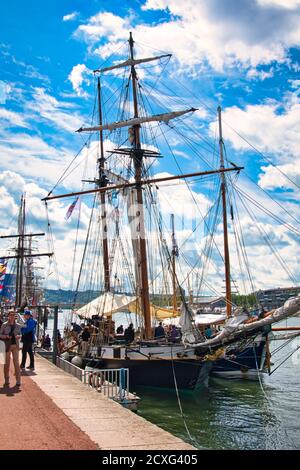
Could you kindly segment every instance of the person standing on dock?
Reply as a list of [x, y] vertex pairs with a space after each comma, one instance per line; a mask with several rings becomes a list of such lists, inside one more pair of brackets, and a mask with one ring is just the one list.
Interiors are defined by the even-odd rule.
[[27, 368], [34, 371], [34, 357], [33, 353], [32, 346], [35, 341], [35, 337], [36, 321], [32, 318], [32, 314], [30, 310], [24, 310], [24, 318], [26, 322], [26, 326], [22, 330], [22, 341], [23, 345], [22, 352], [22, 356], [21, 369], [25, 369], [27, 352], [30, 359], [30, 363]]
[[16, 314], [14, 310], [10, 310], [8, 314], [8, 321], [2, 324], [0, 330], [0, 339], [4, 340], [5, 346], [5, 353], [6, 351], [4, 370], [4, 377], [5, 381], [4, 386], [9, 386], [9, 375], [11, 355], [12, 355], [15, 370], [16, 380], [16, 385], [18, 388], [21, 384], [21, 379], [19, 361], [19, 340], [21, 337], [21, 330], [24, 324], [22, 319], [22, 324], [16, 322]]

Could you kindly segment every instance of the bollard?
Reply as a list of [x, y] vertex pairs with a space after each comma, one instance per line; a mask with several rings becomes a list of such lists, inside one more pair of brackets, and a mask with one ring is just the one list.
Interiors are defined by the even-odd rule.
[[52, 361], [56, 366], [56, 359], [58, 351], [58, 339], [57, 335], [58, 325], [58, 306], [55, 306], [54, 309], [54, 318], [53, 337], [53, 345]]
[[124, 400], [125, 396], [125, 370], [126, 369], [122, 368], [120, 370], [120, 380], [119, 389], [120, 399], [123, 400]]

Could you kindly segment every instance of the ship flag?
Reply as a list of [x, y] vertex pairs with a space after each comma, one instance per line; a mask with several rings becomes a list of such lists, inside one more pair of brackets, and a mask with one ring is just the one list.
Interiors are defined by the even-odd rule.
[[0, 294], [1, 296], [4, 287], [4, 283], [6, 272], [7, 264], [7, 260], [4, 258], [0, 258]]
[[74, 210], [79, 198], [79, 196], [75, 198], [75, 199], [69, 207], [65, 217], [65, 220], [68, 220], [71, 216]]

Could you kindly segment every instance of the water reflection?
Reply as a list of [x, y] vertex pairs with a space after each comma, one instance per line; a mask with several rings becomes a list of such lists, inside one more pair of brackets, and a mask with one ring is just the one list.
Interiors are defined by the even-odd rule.
[[[282, 439], [286, 436], [281, 436], [280, 421], [274, 410], [257, 383], [229, 382], [219, 379], [212, 379], [210, 387], [203, 391], [194, 392], [180, 391], [180, 399], [190, 433], [197, 442], [197, 447], [212, 449], [265, 449], [284, 448]], [[188, 440], [183, 421], [180, 415], [177, 399], [175, 392], [142, 387], [136, 391], [143, 398], [138, 411], [142, 416], [174, 434]]]

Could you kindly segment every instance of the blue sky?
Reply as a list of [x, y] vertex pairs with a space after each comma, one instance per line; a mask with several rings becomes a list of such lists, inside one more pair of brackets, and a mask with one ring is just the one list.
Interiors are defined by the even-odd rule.
[[[31, 198], [31, 213], [43, 225], [44, 213], [39, 201], [52, 187], [83, 143], [82, 137], [73, 132], [82, 125], [89, 125], [93, 105], [94, 81], [92, 71], [106, 61], [111, 62], [124, 58], [129, 30], [133, 31], [140, 55], [152, 55], [164, 51], [174, 54], [165, 74], [170, 89], [165, 88], [161, 81], [157, 83], [157, 91], [172, 95], [175, 107], [194, 106], [201, 109], [195, 119], [201, 135], [213, 145], [216, 121], [216, 108], [220, 104], [223, 110], [225, 142], [229, 160], [246, 166], [247, 175], [240, 178], [240, 187], [288, 223], [299, 217], [300, 153], [300, 52], [300, 1], [296, 0], [174, 0], [88, 1], [80, 0], [40, 2], [36, 0], [16, 1], [1, 4], [0, 37], [0, 151], [1, 231], [9, 230], [12, 218], [16, 217], [18, 200], [23, 189]], [[274, 242], [295, 277], [299, 280], [298, 265], [295, 259], [299, 245], [298, 235], [260, 214], [260, 220], [274, 238]], [[58, 253], [71, 249], [66, 238], [74, 239], [75, 221], [65, 224], [66, 201], [51, 206], [55, 221]], [[291, 284], [291, 280], [274, 265], [268, 271], [265, 266], [257, 270], [257, 280], [260, 284], [268, 277], [268, 284]], [[168, 172], [173, 174], [177, 171], [175, 162], [165, 157], [154, 166], [154, 173]], [[196, 168], [208, 169], [202, 161], [184, 157], [179, 161], [182, 171], [192, 171]], [[57, 191], [78, 189], [81, 174], [77, 172], [63, 182]], [[180, 221], [186, 210], [177, 200], [176, 207], [164, 208], [166, 214], [174, 211]], [[247, 238], [252, 239], [252, 225], [244, 212], [242, 216]], [[252, 261], [253, 265], [268, 255], [257, 246]], [[155, 82], [145, 68], [140, 80], [149, 86]], [[209, 197], [209, 192], [198, 186], [193, 189], [200, 199]], [[189, 150], [184, 144], [173, 141], [177, 151], [189, 155]], [[82, 236], [89, 212], [88, 201], [83, 210]], [[158, 108], [161, 113], [169, 104], [166, 95]], [[276, 199], [286, 210], [281, 210], [267, 194]], [[232, 128], [262, 153], [257, 153]], [[69, 265], [62, 263], [61, 270], [68, 272]], [[167, 154], [168, 150], [164, 142], [162, 151]], [[206, 158], [212, 158], [206, 148]]]

